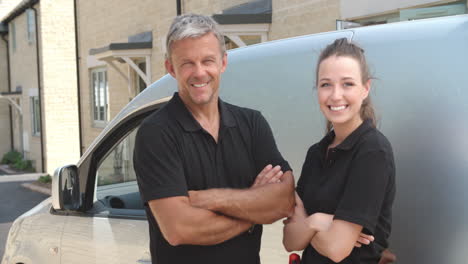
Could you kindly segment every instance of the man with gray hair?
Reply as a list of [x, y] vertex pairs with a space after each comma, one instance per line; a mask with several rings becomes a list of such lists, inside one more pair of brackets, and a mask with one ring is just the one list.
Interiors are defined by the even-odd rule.
[[260, 264], [259, 254], [262, 230], [261, 224], [268, 224], [287, 216], [292, 212], [294, 204], [294, 180], [289, 165], [283, 158], [277, 148], [270, 128], [264, 117], [257, 111], [232, 105], [222, 101], [218, 96], [220, 79], [227, 66], [227, 57], [223, 38], [214, 19], [204, 16], [191, 14], [176, 17], [171, 26], [166, 40], [167, 50], [165, 68], [177, 80], [178, 91], [166, 105], [143, 121], [136, 138], [134, 164], [141, 195], [145, 204], [149, 225], [151, 254], [153, 263], [161, 264], [188, 263], [211, 263]]

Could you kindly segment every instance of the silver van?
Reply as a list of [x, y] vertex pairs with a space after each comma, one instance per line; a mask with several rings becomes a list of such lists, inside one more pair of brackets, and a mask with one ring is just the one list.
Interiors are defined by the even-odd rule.
[[[394, 206], [393, 227], [390, 250], [396, 254], [399, 263], [466, 263], [468, 258], [468, 111], [468, 15], [457, 16], [366, 27], [287, 39], [231, 50], [228, 55], [228, 67], [223, 76], [220, 90], [223, 100], [262, 111], [272, 128], [280, 150], [293, 168], [298, 179], [307, 148], [324, 135], [325, 123], [316, 101], [315, 82], [315, 64], [320, 51], [335, 39], [345, 37], [357, 42], [364, 48], [374, 77], [372, 96], [380, 119], [379, 127], [392, 143], [397, 164], [397, 196]], [[165, 104], [176, 89], [176, 82], [171, 76], [164, 76], [131, 101], [109, 124], [89, 148], [77, 164], [58, 168], [54, 176], [52, 196], [18, 218], [11, 227], [2, 264], [35, 263], [150, 263], [148, 228], [133, 169], [132, 156], [135, 134], [142, 119]], [[281, 245], [281, 223], [265, 227], [261, 256], [264, 264], [286, 263], [287, 255]]]

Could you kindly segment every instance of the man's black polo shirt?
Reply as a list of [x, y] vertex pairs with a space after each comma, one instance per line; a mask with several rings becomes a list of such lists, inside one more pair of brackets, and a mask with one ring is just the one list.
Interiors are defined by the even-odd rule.
[[173, 98], [161, 109], [144, 120], [137, 134], [134, 155], [134, 164], [141, 195], [146, 207], [150, 231], [150, 246], [153, 263], [161, 264], [190, 263], [235, 263], [260, 263], [259, 255], [262, 227], [258, 225], [252, 233], [247, 232], [220, 244], [212, 246], [201, 246], [191, 245], [171, 246], [164, 238], [147, 204], [151, 200], [175, 196], [188, 196], [188, 190], [201, 190], [213, 188], [247, 188], [252, 185], [258, 173], [268, 164], [280, 165], [284, 171], [290, 170], [288, 163], [283, 159], [276, 146], [271, 130], [263, 116], [257, 111], [231, 105], [220, 100], [218, 105], [221, 118], [218, 142], [200, 126], [185, 106], [176, 92]]
[[[370, 120], [366, 120], [340, 144], [334, 148], [329, 149], [326, 156], [328, 147], [332, 142], [335, 136], [333, 131], [309, 149], [297, 187], [298, 195], [302, 198], [308, 215], [318, 212], [333, 214], [335, 219], [340, 219], [363, 226], [363, 232], [374, 235], [375, 241], [368, 246], [353, 249], [352, 254], [340, 263], [378, 263], [381, 251], [388, 246], [388, 239], [391, 229], [392, 206], [395, 194], [395, 169], [392, 148], [385, 136], [372, 126]], [[314, 248], [309, 245], [303, 255], [303, 263], [335, 263], [319, 254]]]

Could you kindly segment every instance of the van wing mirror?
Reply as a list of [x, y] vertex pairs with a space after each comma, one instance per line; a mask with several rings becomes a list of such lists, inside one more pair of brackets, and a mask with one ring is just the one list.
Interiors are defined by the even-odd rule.
[[79, 185], [78, 168], [74, 165], [67, 165], [69, 166], [60, 167], [55, 171], [52, 183], [52, 202], [54, 210], [77, 210], [81, 205], [81, 198]]

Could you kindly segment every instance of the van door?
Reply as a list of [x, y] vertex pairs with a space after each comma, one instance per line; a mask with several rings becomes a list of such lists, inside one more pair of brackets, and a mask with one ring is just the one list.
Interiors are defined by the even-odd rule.
[[390, 248], [397, 256], [399, 263], [467, 263], [468, 255], [467, 247], [468, 243], [468, 191], [468, 117], [468, 51], [468, 15], [400, 23], [357, 29], [353, 39], [365, 49], [367, 59], [376, 78], [372, 82], [374, 104], [380, 117], [379, 128], [391, 142], [395, 156], [397, 193], [393, 207], [393, 218]]
[[[95, 179], [94, 204], [86, 213], [68, 216], [64, 228], [64, 232], [61, 245], [61, 263], [145, 263], [151, 263], [149, 248], [149, 234], [146, 216], [139, 192], [133, 167], [133, 153], [134, 141], [138, 126], [131, 128], [124, 124], [116, 130], [116, 134], [122, 134], [118, 129], [130, 129], [117, 142], [111, 146], [102, 143], [101, 147], [108, 149], [105, 155], [98, 160], [94, 161], [90, 173], [94, 173], [96, 177], [88, 177], [88, 179]], [[103, 151], [102, 149], [98, 149], [95, 151]]]

